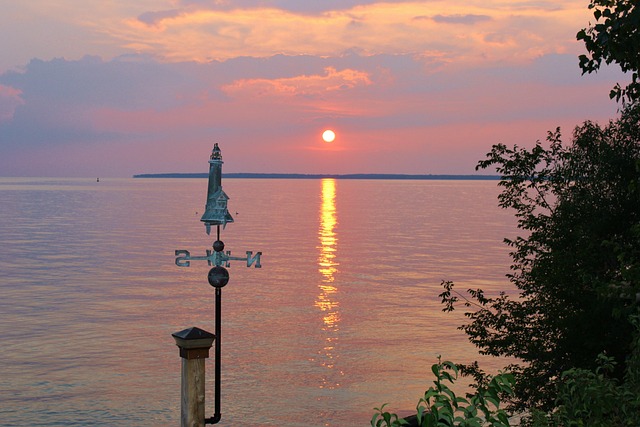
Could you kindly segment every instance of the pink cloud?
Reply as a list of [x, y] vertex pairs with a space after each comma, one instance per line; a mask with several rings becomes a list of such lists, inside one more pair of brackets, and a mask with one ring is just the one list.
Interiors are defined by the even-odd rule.
[[[148, 61], [56, 61], [32, 63], [24, 72], [1, 75], [0, 100], [15, 102], [24, 100], [11, 121], [0, 123], [0, 168], [8, 174], [24, 174], [31, 165], [20, 165], [22, 150], [43, 148], [49, 157], [64, 160], [42, 164], [41, 174], [128, 174], [150, 172], [185, 172], [202, 170], [202, 154], [210, 151], [212, 142], [220, 142], [231, 160], [227, 172], [374, 173], [473, 173], [473, 166], [495, 142], [526, 144], [545, 137], [547, 132], [560, 124], [567, 133], [583, 119], [608, 117], [615, 113], [615, 105], [607, 103], [612, 77], [605, 74], [580, 77], [575, 58], [567, 55], [547, 56], [528, 66], [510, 67], [502, 65], [484, 69], [434, 70], [421, 59], [406, 55], [367, 56], [352, 54], [334, 58], [303, 56], [275, 56], [269, 59], [241, 58], [222, 62], [171, 64]], [[329, 146], [319, 138], [324, 128], [334, 129], [339, 137]]]
[[21, 105], [25, 104], [25, 101], [21, 98], [22, 92], [19, 90], [9, 86], [5, 86], [0, 84], [0, 122], [9, 121], [13, 118], [16, 108]]

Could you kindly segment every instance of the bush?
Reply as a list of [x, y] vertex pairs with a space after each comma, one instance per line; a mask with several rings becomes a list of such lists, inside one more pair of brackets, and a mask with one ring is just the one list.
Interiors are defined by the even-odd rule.
[[617, 364], [614, 359], [604, 354], [600, 354], [597, 359], [598, 367], [594, 370], [574, 368], [563, 372], [560, 379], [557, 396], [557, 408], [552, 412], [546, 414], [540, 411], [533, 411], [524, 424], [533, 427], [581, 427], [586, 426], [609, 427], [634, 427], [638, 425], [640, 418], [640, 318], [637, 314], [629, 319], [636, 329], [631, 354], [627, 361], [625, 376], [622, 382], [611, 376]]
[[[506, 412], [499, 408], [501, 397], [505, 395], [512, 395], [513, 376], [508, 373], [502, 373], [494, 377], [483, 387], [479, 387], [474, 394], [469, 395], [465, 398], [457, 396], [445, 383], [453, 384], [458, 377], [458, 367], [453, 363], [448, 361], [442, 362], [439, 358], [438, 363], [431, 366], [436, 379], [433, 386], [429, 388], [418, 402], [416, 419], [418, 427], [479, 427], [483, 426], [500, 427], [509, 427], [509, 422]], [[397, 414], [384, 411], [386, 403], [378, 408], [374, 408], [376, 412], [371, 419], [371, 427], [387, 427], [408, 426], [409, 422], [405, 419], [399, 418]]]

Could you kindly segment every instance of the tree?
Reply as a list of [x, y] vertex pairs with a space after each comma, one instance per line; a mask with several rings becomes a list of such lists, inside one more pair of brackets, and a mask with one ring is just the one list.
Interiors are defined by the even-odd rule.
[[640, 67], [640, 8], [638, 0], [591, 0], [589, 7], [593, 12], [596, 23], [585, 29], [580, 30], [577, 35], [577, 39], [584, 42], [589, 55], [581, 55], [578, 61], [583, 73], [597, 72], [604, 60], [606, 64], [618, 63], [623, 72], [632, 72], [631, 81], [624, 89], [618, 84], [610, 91], [610, 98], [622, 99], [632, 103], [640, 100], [640, 80], [638, 74]]
[[[512, 402], [515, 409], [535, 407], [546, 409], [553, 407], [557, 382], [563, 371], [573, 368], [594, 369], [597, 357], [601, 352], [614, 359], [618, 368], [614, 375], [622, 378], [634, 330], [628, 317], [637, 311], [636, 294], [640, 291], [640, 106], [625, 108], [619, 118], [603, 128], [589, 121], [575, 129], [572, 144], [563, 145], [559, 129], [548, 134], [548, 149], [539, 142], [530, 150], [517, 147], [510, 149], [502, 144], [494, 145], [486, 159], [478, 163], [477, 170], [493, 167], [501, 174], [499, 206], [514, 209], [522, 236], [504, 241], [511, 247], [512, 267], [508, 277], [519, 292], [514, 298], [502, 292], [498, 297], [488, 297], [480, 290], [469, 290], [469, 298], [455, 292], [452, 282], [444, 282], [445, 291], [441, 295], [447, 312], [464, 296], [466, 306], [476, 308], [466, 313], [469, 322], [461, 327], [483, 355], [515, 357], [521, 361], [505, 368], [516, 374], [516, 400]], [[465, 368], [467, 373], [481, 374], [476, 364]]]

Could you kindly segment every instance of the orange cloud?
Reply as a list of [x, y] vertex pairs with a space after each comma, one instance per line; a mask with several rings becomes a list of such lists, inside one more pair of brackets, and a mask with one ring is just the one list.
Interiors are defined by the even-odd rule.
[[350, 9], [307, 14], [272, 8], [252, 8], [221, 10], [196, 6], [145, 13], [124, 19], [109, 18], [94, 24], [109, 36], [120, 40], [121, 45], [137, 52], [149, 53], [169, 61], [198, 61], [223, 60], [239, 56], [269, 57], [276, 54], [330, 56], [336, 56], [354, 48], [364, 54], [406, 54], [442, 56], [457, 63], [530, 60], [544, 54], [581, 50], [575, 39], [575, 32], [589, 21], [589, 12], [581, 0], [565, 0], [560, 6], [555, 2], [507, 2], [472, 0], [459, 4], [444, 0], [434, 0], [427, 2], [373, 3], [355, 6]]
[[235, 81], [231, 84], [222, 86], [221, 90], [231, 97], [280, 96], [291, 97], [295, 96], [312, 97], [320, 97], [331, 92], [347, 90], [357, 87], [370, 85], [372, 82], [368, 73], [350, 69], [338, 71], [332, 67], [326, 67], [324, 75], [298, 76], [289, 78], [271, 79], [244, 79]]

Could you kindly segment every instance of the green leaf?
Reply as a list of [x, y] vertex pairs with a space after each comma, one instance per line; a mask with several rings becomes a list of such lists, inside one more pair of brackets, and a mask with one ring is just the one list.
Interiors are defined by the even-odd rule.
[[426, 403], [428, 403], [429, 399], [439, 394], [438, 391], [432, 388], [429, 388], [425, 393], [424, 398], [420, 400], [422, 400]]
[[496, 415], [497, 415], [498, 418], [504, 425], [509, 426], [509, 420], [507, 414], [503, 411], [498, 411]]
[[447, 361], [443, 362], [443, 365], [447, 367], [453, 371], [457, 378], [458, 373], [458, 369], [457, 365], [450, 361]]
[[432, 371], [434, 375], [438, 378], [440, 377], [440, 365], [438, 364], [433, 364], [431, 368]]
[[500, 404], [500, 401], [496, 398], [488, 396], [486, 396], [485, 399], [495, 407], [498, 408]]

